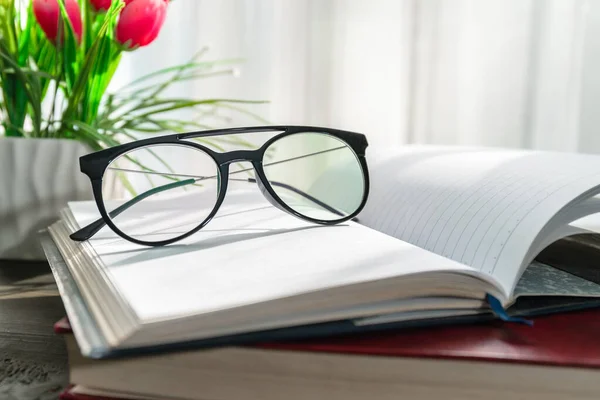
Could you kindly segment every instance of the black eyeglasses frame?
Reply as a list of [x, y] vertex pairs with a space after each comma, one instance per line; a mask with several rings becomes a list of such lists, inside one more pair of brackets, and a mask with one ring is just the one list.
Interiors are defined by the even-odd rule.
[[[258, 126], [229, 128], [199, 131], [159, 136], [127, 143], [88, 154], [80, 157], [80, 171], [90, 178], [94, 199], [102, 219], [82, 228], [69, 236], [74, 241], [87, 241], [106, 224], [119, 236], [136, 244], [148, 246], [164, 246], [181, 240], [197, 232], [209, 223], [217, 213], [225, 198], [228, 184], [229, 165], [236, 162], [250, 162], [256, 173], [256, 181], [262, 193], [271, 204], [281, 210], [303, 220], [322, 225], [335, 225], [354, 218], [364, 207], [368, 198], [370, 182], [365, 152], [369, 142], [364, 134], [336, 129], [311, 126]], [[104, 173], [113, 161], [124, 154], [147, 145], [174, 144], [188, 146], [201, 150], [211, 157], [218, 167], [220, 184], [217, 200], [213, 209], [204, 221], [188, 232], [170, 239], [154, 242], [140, 240], [127, 235], [114, 224], [104, 205], [102, 190]], [[275, 142], [285, 137], [299, 133], [315, 133], [333, 136], [347, 144], [356, 155], [362, 170], [364, 186], [363, 196], [359, 207], [353, 212], [336, 220], [319, 220], [302, 214], [289, 207], [275, 192], [266, 176], [262, 165], [266, 150]], [[260, 148], [253, 150], [237, 150], [221, 153], [187, 139], [224, 135], [277, 132], [282, 131], [267, 140]]]

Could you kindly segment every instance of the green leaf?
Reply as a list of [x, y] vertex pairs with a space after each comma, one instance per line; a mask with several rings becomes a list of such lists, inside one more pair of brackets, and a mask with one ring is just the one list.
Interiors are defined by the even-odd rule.
[[[29, 12], [28, 15], [26, 25], [22, 33], [23, 36], [18, 38], [19, 44], [19, 49], [18, 51], [19, 55], [18, 64], [21, 66], [25, 66], [29, 57], [29, 53], [31, 38], [31, 32], [33, 29], [33, 25], [36, 21], [32, 18], [29, 18]], [[32, 6], [30, 5], [29, 9], [32, 9]]]
[[0, 18], [0, 52], [2, 56], [0, 60], [0, 81], [2, 84], [2, 109], [4, 116], [4, 120], [2, 123], [8, 136], [22, 136], [23, 128], [27, 114], [28, 103], [35, 94], [31, 92], [32, 88], [26, 87], [27, 83], [23, 82], [20, 78], [18, 70], [21, 66], [25, 65], [26, 57], [22, 54], [22, 50], [20, 42], [20, 7], [9, 0], [9, 4], [2, 7], [2, 15]]
[[[154, 83], [135, 90], [129, 89], [122, 89], [113, 95], [118, 98], [129, 99], [135, 98], [142, 101], [148, 99], [155, 98], [160, 91], [167, 88], [176, 83], [184, 83], [185, 81], [209, 78], [214, 77], [232, 75], [235, 73], [235, 69], [227, 69], [223, 70], [219, 70], [201, 73], [197, 73], [182, 75], [173, 79], [167, 83], [166, 87], [164, 82]], [[154, 90], [155, 92], [151, 94], [146, 93]]]
[[95, 18], [93, 10], [90, 1], [84, 1], [80, 3], [82, 11], [83, 17], [82, 21], [83, 25], [82, 49], [81, 50], [84, 55], [91, 47], [93, 42], [94, 32], [94, 26]]
[[87, 123], [94, 124], [97, 118], [100, 106], [108, 86], [115, 72], [121, 58], [122, 50], [117, 46], [112, 38], [112, 34], [116, 24], [116, 17], [111, 19], [111, 15], [107, 15], [104, 21], [108, 20], [109, 25], [105, 35], [102, 36], [100, 43], [97, 60], [91, 73], [91, 78], [88, 84], [83, 102], [83, 111], [81, 119]]
[[158, 77], [165, 74], [176, 73], [194, 68], [209, 68], [215, 65], [225, 63], [233, 63], [240, 62], [238, 59], [215, 61], [197, 62], [193, 61], [199, 58], [207, 52], [208, 48], [204, 47], [196, 54], [194, 56], [190, 62], [183, 64], [164, 68], [147, 74], [130, 82], [121, 88], [119, 91], [125, 90], [128, 88], [150, 79]]
[[100, 133], [93, 127], [81, 121], [75, 120], [65, 120], [63, 122], [64, 128], [71, 129], [76, 138], [80, 139], [91, 146], [94, 150], [99, 150], [103, 148], [115, 146], [119, 145], [120, 143], [108, 135], [104, 135]]
[[81, 119], [88, 123], [92, 122], [95, 118], [97, 113], [97, 109], [104, 91], [101, 87], [106, 72], [109, 68], [110, 60], [110, 43], [107, 43], [107, 37], [105, 36], [100, 39], [101, 41], [98, 52], [98, 56], [92, 68], [90, 79], [87, 84], [86, 91], [82, 104], [82, 110]]
[[98, 32], [98, 36], [93, 43], [84, 60], [80, 71], [78, 75], [72, 91], [69, 95], [69, 103], [63, 115], [63, 119], [68, 120], [73, 119], [81, 102], [86, 94], [86, 89], [89, 82], [102, 46], [104, 38], [112, 21], [115, 21], [119, 12], [124, 5], [122, 2], [113, 2], [111, 6], [107, 12], [101, 27]]
[[2, 38], [5, 42], [6, 49], [8, 53], [12, 54], [16, 54], [18, 51], [18, 38], [16, 29], [15, 25], [17, 22], [16, 9], [12, 3], [11, 5], [5, 8], [6, 12], [6, 16], [0, 20], [0, 23], [2, 23]]
[[[228, 99], [205, 99], [203, 100], [176, 100], [173, 102], [166, 103], [166, 107], [159, 108], [155, 110], [148, 111], [141, 114], [135, 114], [131, 117], [136, 118], [142, 118], [151, 116], [156, 114], [169, 112], [182, 109], [191, 108], [195, 106], [202, 105], [225, 103], [257, 104], [263, 104], [267, 102], [263, 101], [248, 100]], [[160, 106], [165, 104], [159, 104]]]
[[[2, 69], [1, 74], [3, 85], [3, 96], [11, 126], [22, 128], [24, 124], [25, 117], [27, 112], [27, 100], [32, 110], [32, 114], [33, 131], [35, 135], [39, 134], [42, 119], [41, 102], [41, 90], [38, 79], [30, 75], [23, 72], [17, 61], [8, 49], [4, 40], [0, 38], [0, 58], [2, 61]], [[9, 132], [9, 135], [21, 136], [21, 134]], [[11, 70], [10, 74], [4, 73], [7, 69]]]
[[[29, 68], [20, 68], [19, 74], [20, 73], [32, 76], [41, 79], [55, 80], [58, 79], [54, 76], [46, 72], [37, 70], [33, 70]], [[16, 70], [12, 68], [7, 68], [3, 70], [3, 73], [10, 75], [13, 74], [17, 74]]]
[[[61, 80], [60, 76], [60, 67], [58, 67], [56, 50], [50, 42], [44, 38], [43, 39], [37, 48], [32, 49], [34, 52], [32, 57], [34, 63], [39, 71], [46, 71], [50, 76], [55, 76], [57, 80]], [[46, 79], [42, 76], [40, 83], [42, 90], [42, 98], [44, 98], [51, 79]]]
[[153, 98], [162, 92], [168, 87], [180, 79], [184, 72], [194, 68], [211, 68], [217, 65], [224, 63], [240, 62], [240, 60], [224, 60], [199, 63], [195, 61], [203, 55], [207, 50], [207, 48], [203, 48], [193, 57], [191, 62], [185, 64], [166, 68], [153, 72], [135, 80], [121, 89], [121, 91], [126, 90], [127, 87], [133, 86], [139, 83], [165, 74], [174, 73], [174, 75], [166, 81], [155, 86], [154, 91], [147, 96], [149, 98]]
[[78, 50], [79, 46], [63, 0], [58, 0], [58, 3], [61, 14], [61, 20], [63, 23], [59, 24], [56, 42], [57, 53], [61, 55], [62, 66], [65, 79], [67, 86], [67, 95], [70, 95], [77, 78], [79, 66], [78, 62]]

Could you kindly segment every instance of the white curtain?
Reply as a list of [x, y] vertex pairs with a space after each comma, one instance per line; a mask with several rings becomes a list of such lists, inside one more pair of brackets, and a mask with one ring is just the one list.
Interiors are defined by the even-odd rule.
[[[239, 76], [208, 79], [179, 89], [178, 95], [269, 100], [270, 104], [251, 108], [273, 124], [322, 125], [364, 132], [373, 145], [416, 143], [466, 144], [593, 152], [600, 150], [600, 2], [589, 0], [279, 0], [175, 0], [171, 5], [167, 22], [158, 40], [150, 46], [127, 56], [115, 79], [114, 88], [139, 74], [187, 60], [202, 46], [211, 46], [207, 58], [243, 58]], [[228, 125], [256, 124], [253, 120], [235, 115]]]

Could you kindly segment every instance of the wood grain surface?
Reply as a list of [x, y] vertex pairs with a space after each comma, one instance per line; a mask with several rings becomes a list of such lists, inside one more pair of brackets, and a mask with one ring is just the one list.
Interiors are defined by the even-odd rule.
[[67, 355], [63, 339], [53, 333], [53, 323], [66, 315], [47, 262], [29, 262], [0, 260], [0, 400], [56, 400], [68, 382]]

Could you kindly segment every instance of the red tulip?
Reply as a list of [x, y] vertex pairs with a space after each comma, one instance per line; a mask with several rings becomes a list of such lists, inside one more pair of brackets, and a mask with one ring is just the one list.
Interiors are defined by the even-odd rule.
[[110, 8], [112, 1], [113, 0], [90, 0], [90, 2], [92, 6], [95, 11], [106, 11]]
[[[57, 38], [60, 19], [60, 9], [57, 0], [33, 0], [33, 10], [37, 21], [49, 40], [55, 43]], [[64, 2], [68, 17], [77, 39], [79, 43], [82, 35], [82, 27], [81, 12], [78, 4], [76, 0], [65, 0]]]
[[[98, 12], [106, 11], [110, 8], [112, 1], [113, 0], [90, 0], [90, 2], [93, 7], [95, 11], [100, 11]], [[130, 3], [130, 2], [134, 0], [123, 0], [126, 5]]]
[[123, 9], [116, 27], [115, 36], [116, 41], [120, 44], [127, 50], [131, 50], [148, 45], [156, 39], [165, 20], [167, 12], [168, 0], [130, 0], [128, 4]]

